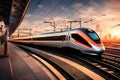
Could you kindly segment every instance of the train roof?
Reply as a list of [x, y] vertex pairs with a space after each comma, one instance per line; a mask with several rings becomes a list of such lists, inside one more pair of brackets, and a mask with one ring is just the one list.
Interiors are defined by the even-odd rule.
[[83, 31], [88, 30], [92, 30], [92, 29], [84, 27], [80, 28], [77, 28], [69, 30], [62, 31], [56, 32], [43, 33], [41, 34], [49, 34], [60, 33], [69, 32], [77, 30], [82, 30]]
[[45, 33], [37, 35], [27, 36], [29, 37], [21, 37], [16, 39], [20, 39], [23, 38], [21, 39], [30, 38], [41, 37], [52, 36], [65, 35], [67, 34], [65, 33], [73, 32], [77, 30], [88, 31], [90, 29], [91, 30], [93, 29], [83, 27], [81, 28], [77, 28], [69, 30], [67, 30], [60, 32], [53, 32]]

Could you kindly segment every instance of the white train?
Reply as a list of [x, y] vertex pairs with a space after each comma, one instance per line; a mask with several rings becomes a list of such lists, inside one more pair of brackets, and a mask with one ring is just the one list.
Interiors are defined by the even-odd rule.
[[61, 48], [72, 48], [80, 51], [85, 54], [95, 55], [98, 56], [102, 56], [100, 55], [104, 52], [105, 48], [102, 42], [99, 37], [96, 33], [96, 32], [89, 28], [77, 28], [79, 29], [75, 29], [62, 32], [55, 32], [43, 34], [34, 36], [27, 37], [17, 38], [14, 39], [15, 42], [20, 42], [29, 43], [37, 45], [41, 45], [54, 47]]

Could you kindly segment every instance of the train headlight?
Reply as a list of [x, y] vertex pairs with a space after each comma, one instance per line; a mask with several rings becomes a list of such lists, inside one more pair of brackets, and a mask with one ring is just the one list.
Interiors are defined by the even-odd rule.
[[96, 50], [97, 51], [104, 51], [105, 49], [105, 47], [104, 46], [100, 47], [98, 46], [92, 45], [92, 48]]

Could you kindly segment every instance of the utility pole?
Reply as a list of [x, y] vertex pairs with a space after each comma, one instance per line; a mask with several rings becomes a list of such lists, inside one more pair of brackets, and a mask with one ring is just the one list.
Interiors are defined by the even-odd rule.
[[52, 25], [54, 29], [54, 33], [56, 30], [55, 21], [51, 22], [44, 21], [46, 22], [43, 23], [50, 23], [51, 27]]
[[32, 34], [32, 29], [30, 28], [19, 28], [18, 31], [18, 37], [20, 37], [20, 32], [23, 33], [22, 31], [26, 31], [24, 30], [28, 31], [29, 29], [29, 32], [27, 33], [30, 37]]
[[79, 21], [80, 27], [81, 29], [82, 26], [81, 21]]
[[19, 32], [20, 34], [20, 29], [18, 29], [18, 37], [20, 37], [20, 35]]
[[53, 25], [54, 31], [55, 33], [56, 29], [55, 22], [54, 20], [52, 27]]
[[75, 22], [79, 22], [81, 28], [81, 25], [82, 27], [81, 20], [77, 21], [78, 20], [74, 21], [68, 21], [70, 24], [70, 31], [72, 28], [72, 23]]
[[75, 22], [79, 22], [80, 28], [82, 27], [81, 20], [77, 21], [72, 21]]
[[30, 27], [30, 34], [29, 34], [31, 37], [32, 33], [32, 29]]
[[72, 22], [74, 21], [68, 21], [70, 24], [70, 31], [72, 28]]

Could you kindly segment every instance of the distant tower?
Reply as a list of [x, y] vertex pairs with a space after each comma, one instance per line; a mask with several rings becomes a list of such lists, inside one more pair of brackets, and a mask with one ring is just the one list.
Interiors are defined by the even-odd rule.
[[108, 39], [111, 39], [111, 34], [109, 32], [108, 37]]
[[99, 24], [97, 24], [96, 27], [96, 31], [99, 32], [99, 36], [101, 37], [102, 35], [102, 31]]
[[96, 31], [99, 31], [100, 29], [100, 25], [98, 23], [96, 26]]

